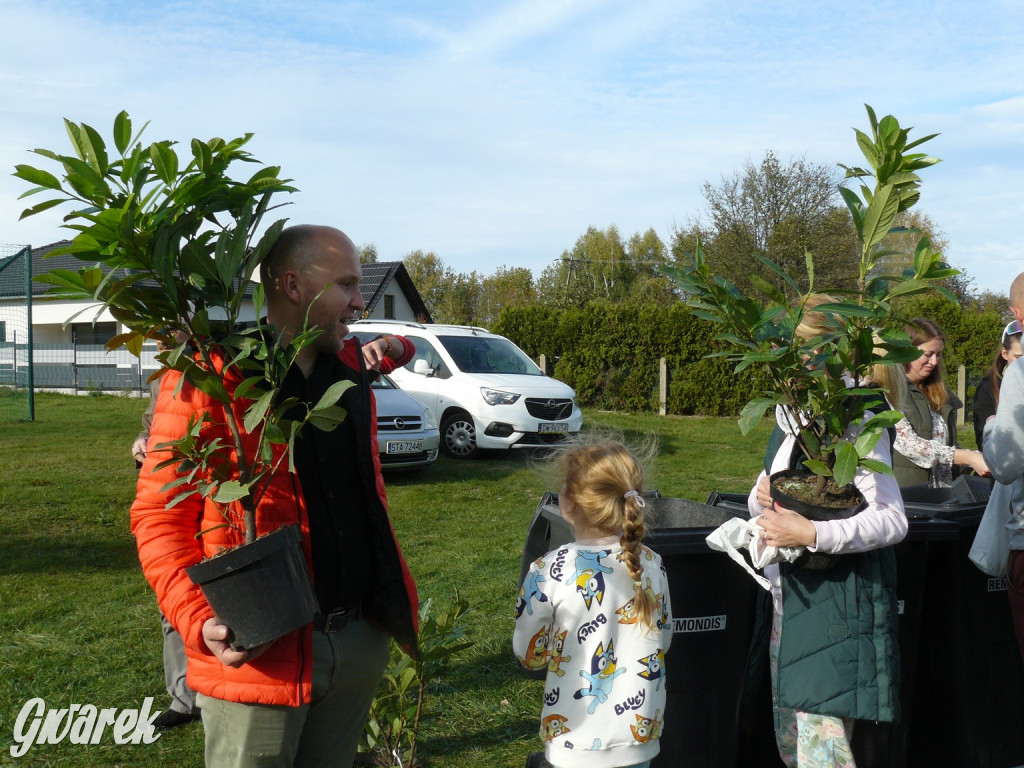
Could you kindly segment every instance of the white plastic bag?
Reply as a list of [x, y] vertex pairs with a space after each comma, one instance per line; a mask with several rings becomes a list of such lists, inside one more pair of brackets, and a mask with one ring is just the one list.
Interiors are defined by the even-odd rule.
[[1006, 526], [1012, 514], [1011, 502], [1013, 485], [1008, 485], [996, 482], [993, 488], [969, 554], [969, 559], [983, 572], [994, 577], [1004, 577], [1009, 559], [1009, 532]]

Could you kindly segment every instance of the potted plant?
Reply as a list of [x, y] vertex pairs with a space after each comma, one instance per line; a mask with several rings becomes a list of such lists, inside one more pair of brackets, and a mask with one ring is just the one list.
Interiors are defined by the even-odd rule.
[[[228, 175], [239, 163], [259, 163], [244, 148], [252, 134], [228, 141], [218, 138], [190, 141], [190, 157], [180, 159], [171, 140], [143, 145], [126, 112], [120, 112], [113, 124], [113, 157], [100, 134], [89, 125], [65, 121], [74, 154], [63, 155], [42, 148], [32, 151], [60, 165], [61, 177], [28, 165], [16, 165], [15, 176], [35, 185], [21, 197], [40, 194], [48, 198], [23, 212], [22, 219], [68, 202], [76, 206], [64, 217], [64, 226], [78, 232], [71, 242], [48, 255], [72, 254], [85, 264], [77, 271], [56, 269], [35, 278], [51, 286], [47, 293], [54, 298], [96, 301], [129, 330], [106, 343], [111, 350], [124, 346], [138, 356], [146, 339], [160, 339], [172, 347], [156, 356], [165, 368], [180, 371], [190, 384], [220, 402], [230, 442], [210, 438], [206, 429], [209, 413], [191, 421], [185, 436], [162, 446], [172, 457], [157, 467], [174, 464], [179, 478], [165, 487], [179, 490], [169, 507], [195, 494], [212, 500], [245, 544], [188, 570], [193, 582], [200, 583], [218, 618], [234, 630], [237, 647], [254, 647], [311, 621], [316, 606], [297, 528], [290, 526], [256, 539], [255, 510], [275, 468], [290, 460], [295, 437], [308, 421], [330, 430], [346, 417], [337, 402], [350, 383], [338, 383], [299, 418], [293, 418], [297, 400], [279, 398], [280, 386], [296, 355], [320, 333], [306, 328], [284, 345], [263, 321], [263, 290], [258, 284], [252, 292], [256, 321], [242, 322], [252, 277], [284, 226], [283, 218], [269, 225], [262, 236], [256, 237], [276, 193], [295, 191], [274, 167], [260, 167], [244, 182]], [[242, 430], [259, 436], [256, 451], [246, 451]], [[234, 605], [248, 587], [255, 592], [255, 603]], [[182, 331], [187, 341], [175, 343], [171, 332]], [[280, 592], [284, 583], [297, 590], [294, 595]], [[284, 557], [282, 564], [266, 563], [266, 557]]]
[[[857, 468], [891, 474], [891, 468], [868, 455], [886, 429], [894, 425], [902, 415], [886, 408], [882, 391], [871, 384], [870, 373], [876, 364], [900, 364], [917, 358], [920, 354], [903, 331], [892, 328], [893, 299], [935, 289], [952, 301], [957, 299], [937, 282], [956, 274], [923, 237], [916, 246], [913, 266], [900, 275], [882, 274], [877, 267], [889, 253], [881, 245], [897, 215], [914, 205], [919, 197], [919, 171], [939, 162], [936, 158], [910, 151], [935, 135], [909, 141], [909, 132], [891, 115], [879, 121], [869, 105], [870, 135], [855, 129], [857, 143], [867, 162], [867, 169], [845, 166], [847, 179], [864, 179], [858, 190], [840, 188], [860, 243], [859, 270], [855, 289], [820, 288], [815, 284], [813, 256], [806, 254], [807, 286], [805, 290], [777, 264], [761, 256], [757, 257], [780, 277], [786, 291], [755, 275], [750, 276], [758, 295], [744, 295], [725, 277], [711, 273], [699, 241], [687, 264], [661, 269], [672, 278], [696, 314], [719, 327], [715, 337], [722, 350], [711, 354], [735, 361], [737, 374], [752, 366], [761, 366], [772, 382], [772, 390], [751, 399], [742, 410], [739, 425], [744, 435], [760, 422], [768, 409], [781, 404], [792, 421], [804, 469], [798, 481], [785, 480], [790, 494], [823, 509], [803, 514], [827, 518], [853, 514], [859, 509], [859, 495], [852, 484]], [[810, 338], [802, 338], [795, 331], [811, 310], [823, 316], [825, 327]], [[773, 494], [778, 494], [784, 478], [772, 476]], [[868, 410], [876, 414], [864, 422]], [[783, 505], [794, 508], [789, 498]]]

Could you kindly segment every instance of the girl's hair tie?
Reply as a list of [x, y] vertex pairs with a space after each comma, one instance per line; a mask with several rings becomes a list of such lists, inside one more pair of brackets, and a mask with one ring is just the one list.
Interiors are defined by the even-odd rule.
[[635, 580], [634, 579], [633, 584], [635, 588], [642, 588], [642, 584], [640, 580]]
[[638, 491], [634, 489], [629, 489], [624, 495], [624, 499], [634, 498], [637, 504], [641, 509], [646, 507], [645, 501], [641, 495]]

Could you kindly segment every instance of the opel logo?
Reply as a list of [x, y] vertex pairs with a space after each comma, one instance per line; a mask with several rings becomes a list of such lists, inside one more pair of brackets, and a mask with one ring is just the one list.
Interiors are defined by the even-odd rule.
[[394, 420], [394, 427], [398, 430], [403, 430], [405, 427], [405, 421], [400, 417], [396, 417]]
[[552, 399], [549, 399], [546, 404], [547, 408], [552, 409], [556, 407], [557, 405], [556, 401]]

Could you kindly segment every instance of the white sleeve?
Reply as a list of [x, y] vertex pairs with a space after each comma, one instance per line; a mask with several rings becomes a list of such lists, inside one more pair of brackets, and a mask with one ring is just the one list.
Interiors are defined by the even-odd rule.
[[[890, 474], [882, 474], [859, 468], [853, 481], [867, 502], [866, 509], [846, 520], [814, 521], [817, 532], [816, 546], [812, 551], [835, 554], [867, 551], [896, 544], [904, 538], [907, 532], [908, 524], [899, 487], [894, 476]], [[891, 456], [888, 434], [884, 433], [868, 457], [891, 466]]]

